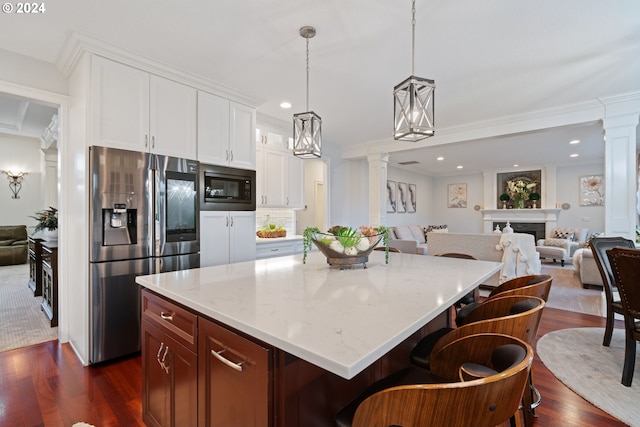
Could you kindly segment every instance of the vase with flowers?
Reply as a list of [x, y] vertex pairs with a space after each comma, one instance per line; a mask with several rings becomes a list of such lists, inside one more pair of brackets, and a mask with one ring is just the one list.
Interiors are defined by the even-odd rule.
[[58, 216], [58, 210], [52, 207], [48, 207], [50, 208], [41, 211], [37, 211], [34, 216], [30, 216], [37, 221], [35, 228], [35, 234], [39, 233], [46, 240], [57, 240]]
[[519, 209], [523, 209], [525, 200], [529, 198], [530, 195], [538, 184], [534, 181], [525, 177], [519, 178], [519, 179], [507, 181], [507, 192], [510, 197], [514, 200], [514, 208]]

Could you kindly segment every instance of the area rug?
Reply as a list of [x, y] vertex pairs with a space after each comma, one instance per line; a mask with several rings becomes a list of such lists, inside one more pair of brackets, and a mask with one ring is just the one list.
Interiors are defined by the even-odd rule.
[[548, 274], [553, 277], [553, 281], [546, 306], [548, 307], [589, 314], [602, 316], [602, 291], [595, 289], [584, 289], [579, 278], [570, 264], [564, 267], [548, 266], [543, 263], [541, 270], [541, 274]]
[[0, 352], [56, 339], [58, 338], [58, 327], [51, 328], [48, 319], [40, 308], [42, 297], [35, 297], [27, 284], [29, 277], [29, 264], [5, 266], [0, 267]]
[[632, 427], [640, 427], [640, 350], [637, 354], [634, 377], [631, 388], [621, 385], [622, 369], [624, 358], [624, 330], [615, 328], [610, 347], [604, 347], [602, 343], [605, 328], [574, 328], [550, 332], [540, 338], [536, 346], [537, 354], [547, 368], [563, 383], [590, 403]]

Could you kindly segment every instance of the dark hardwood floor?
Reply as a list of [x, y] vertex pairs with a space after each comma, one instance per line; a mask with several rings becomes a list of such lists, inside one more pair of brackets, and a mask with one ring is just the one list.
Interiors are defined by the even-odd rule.
[[[0, 427], [31, 427], [35, 426], [56, 427], [68, 427], [76, 422], [83, 421], [99, 427], [124, 426], [143, 426], [141, 419], [141, 368], [139, 355], [94, 367], [82, 367], [69, 345], [52, 341], [0, 354]], [[625, 425], [596, 408], [574, 393], [555, 378], [536, 357], [534, 364], [535, 382], [543, 397], [542, 404], [538, 407], [535, 426], [554, 427], [582, 427], [621, 426]], [[549, 308], [545, 308], [539, 332], [539, 337], [550, 331], [574, 327], [604, 326], [604, 318]]]

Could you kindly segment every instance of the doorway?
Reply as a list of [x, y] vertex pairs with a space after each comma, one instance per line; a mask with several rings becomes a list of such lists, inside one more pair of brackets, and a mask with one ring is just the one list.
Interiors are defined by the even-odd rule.
[[307, 227], [316, 227], [321, 230], [328, 230], [330, 219], [329, 177], [329, 169], [330, 159], [326, 158], [319, 159], [308, 159], [304, 160], [304, 197], [305, 209], [296, 211], [296, 234], [301, 235]]
[[[0, 81], [0, 150], [3, 154], [0, 158], [0, 169], [19, 169], [26, 173], [21, 184], [20, 192], [15, 199], [2, 202], [5, 206], [11, 201], [11, 209], [0, 210], [0, 225], [22, 224], [27, 226], [27, 233], [32, 235], [36, 220], [29, 218], [37, 212], [52, 207], [59, 209], [61, 173], [60, 158], [61, 138], [58, 138], [58, 130], [64, 127], [61, 120], [66, 109], [66, 96]], [[29, 275], [29, 265], [27, 257], [27, 263], [0, 267], [0, 280], [13, 284], [17, 299], [13, 301], [3, 298], [0, 302], [0, 312], [13, 311], [12, 318], [24, 310], [15, 310], [16, 300], [30, 309], [31, 321], [15, 322], [23, 330], [18, 333], [26, 338], [8, 343], [19, 347], [62, 337], [63, 328], [51, 328], [40, 306], [42, 296], [33, 296], [33, 291], [28, 287]], [[65, 281], [60, 280], [58, 296], [63, 299], [65, 294]], [[8, 197], [4, 192], [0, 192], [0, 197]], [[65, 303], [59, 303], [59, 308], [63, 308]]]

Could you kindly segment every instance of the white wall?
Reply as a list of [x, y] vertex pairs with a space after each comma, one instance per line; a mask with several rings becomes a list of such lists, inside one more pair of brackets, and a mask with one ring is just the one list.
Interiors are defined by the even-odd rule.
[[434, 195], [433, 188], [433, 178], [417, 174], [393, 167], [388, 167], [387, 174], [387, 179], [397, 182], [403, 182], [409, 184], [415, 184], [417, 196], [416, 201], [416, 213], [387, 213], [387, 218], [388, 226], [403, 225], [424, 225], [435, 224], [431, 221], [434, 216], [434, 207], [437, 199]]
[[[561, 227], [585, 227], [592, 231], [599, 232], [604, 232], [605, 216], [605, 210], [604, 206], [580, 206], [579, 199], [579, 177], [590, 175], [604, 175], [604, 164], [595, 164], [593, 165], [585, 165], [562, 167], [557, 167], [557, 178], [556, 185], [557, 199], [558, 207], [567, 202], [571, 207], [567, 210], [562, 210], [559, 217], [557, 225]], [[607, 202], [605, 193], [605, 203]]]
[[[466, 175], [442, 177], [434, 178], [434, 195], [433, 206], [434, 212], [429, 224], [436, 225], [447, 224], [450, 232], [467, 233], [483, 233], [483, 222], [481, 212], [474, 209], [476, 205], [483, 209], [484, 197], [484, 178], [482, 174], [474, 174], [472, 175]], [[448, 208], [447, 205], [449, 184], [467, 184], [467, 208]]]
[[0, 197], [2, 208], [0, 212], [0, 225], [26, 225], [32, 229], [27, 230], [32, 233], [37, 221], [29, 217], [47, 206], [42, 205], [43, 197], [41, 183], [41, 160], [40, 141], [37, 139], [4, 134], [0, 134], [0, 170], [24, 171], [28, 173], [22, 181], [22, 187], [18, 195], [19, 199], [13, 199], [13, 193], [9, 187], [9, 181], [4, 173], [0, 175]]

